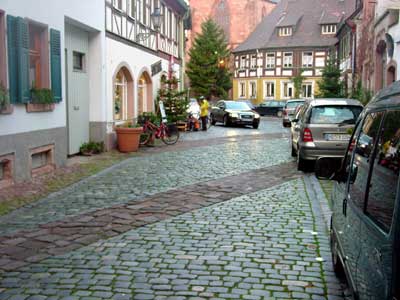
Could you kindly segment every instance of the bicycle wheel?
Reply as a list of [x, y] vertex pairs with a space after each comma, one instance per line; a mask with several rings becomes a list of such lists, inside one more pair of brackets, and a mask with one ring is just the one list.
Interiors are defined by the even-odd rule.
[[142, 146], [147, 144], [150, 140], [153, 133], [152, 129], [146, 128], [142, 134], [141, 133], [140, 138], [139, 145], [143, 145]]
[[164, 143], [168, 145], [172, 145], [176, 143], [179, 139], [180, 135], [176, 125], [167, 125], [169, 126], [165, 126], [163, 131], [164, 131], [163, 137], [161, 138]]

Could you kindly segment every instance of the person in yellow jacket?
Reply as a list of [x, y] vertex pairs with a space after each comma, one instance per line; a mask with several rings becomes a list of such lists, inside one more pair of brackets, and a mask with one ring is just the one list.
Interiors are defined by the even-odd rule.
[[205, 131], [207, 130], [207, 121], [209, 110], [209, 103], [202, 95], [199, 99], [200, 111], [200, 116], [202, 123], [202, 130]]

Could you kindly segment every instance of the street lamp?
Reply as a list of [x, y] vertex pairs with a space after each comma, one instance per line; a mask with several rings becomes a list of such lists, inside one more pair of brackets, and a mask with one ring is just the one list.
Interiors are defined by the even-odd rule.
[[[157, 34], [158, 33], [161, 27], [162, 20], [163, 16], [161, 12], [161, 8], [157, 7], [156, 7], [150, 16], [150, 20], [153, 25], [154, 30]], [[150, 31], [148, 32], [136, 34], [136, 41], [138, 42], [143, 41], [147, 39], [153, 34], [151, 31], [151, 29], [147, 29]]]

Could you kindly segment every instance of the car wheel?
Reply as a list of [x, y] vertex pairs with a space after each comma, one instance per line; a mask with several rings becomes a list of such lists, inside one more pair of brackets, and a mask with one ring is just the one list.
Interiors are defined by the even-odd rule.
[[338, 244], [335, 236], [333, 232], [332, 225], [332, 219], [331, 221], [330, 240], [331, 252], [333, 269], [335, 274], [340, 278], [342, 278], [344, 275], [344, 269], [338, 253]]
[[229, 126], [230, 122], [229, 123], [229, 119], [227, 115], [225, 115], [223, 119], [223, 123], [225, 127]]
[[214, 125], [216, 124], [216, 120], [215, 120], [213, 115], [211, 113], [210, 117], [211, 121], [211, 125], [215, 126]]
[[278, 111], [277, 113], [277, 117], [280, 117], [278, 118], [282, 117], [282, 111]]
[[255, 122], [257, 123], [253, 123], [253, 125], [252, 125], [254, 129], [258, 129], [259, 127], [259, 122]]
[[300, 153], [298, 153], [297, 156], [297, 169], [300, 171], [305, 171], [307, 166], [307, 161], [300, 156]]
[[292, 143], [291, 150], [291, 155], [292, 157], [296, 157], [297, 155], [296, 151]]

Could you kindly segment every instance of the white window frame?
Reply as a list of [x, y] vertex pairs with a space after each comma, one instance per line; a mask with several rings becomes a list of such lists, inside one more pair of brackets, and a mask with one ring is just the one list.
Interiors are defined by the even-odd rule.
[[136, 20], [136, 4], [137, 0], [129, 0], [129, 7], [127, 8], [128, 12], [128, 16], [131, 18]]
[[[293, 66], [293, 52], [283, 52], [283, 68], [292, 68]], [[291, 54], [287, 56], [286, 54]]]
[[[314, 97], [314, 83], [312, 82], [304, 82], [303, 81], [301, 89], [302, 88], [301, 94], [303, 98], [309, 99], [313, 99]], [[311, 95], [306, 95], [304, 92], [304, 87], [308, 87], [306, 86], [311, 86]]]
[[[281, 84], [281, 98], [284, 99], [290, 99], [294, 97], [294, 85], [292, 81], [282, 81]], [[289, 91], [291, 88], [291, 95], [289, 95]], [[287, 92], [285, 91], [285, 87], [287, 86]], [[285, 93], [286, 94], [288, 95], [286, 97]]]
[[[252, 98], [256, 99], [257, 97], [257, 81], [249, 81], [249, 97]], [[254, 86], [254, 90], [253, 89]], [[254, 95], [253, 92], [254, 91]]]
[[239, 98], [246, 98], [246, 82], [244, 81], [240, 81], [238, 85], [239, 89], [238, 90], [239, 93], [238, 93]]
[[[112, 3], [114, 8], [120, 11], [123, 11], [123, 0], [113, 0]], [[122, 4], [121, 5], [121, 7], [118, 6], [118, 3]]]
[[[264, 86], [263, 95], [265, 100], [275, 99], [276, 93], [276, 81], [274, 80], [265, 80], [264, 82]], [[273, 86], [273, 90], [272, 88]]]
[[290, 26], [285, 26], [287, 27], [280, 27], [279, 30], [279, 36], [292, 36], [293, 30], [294, 29]]
[[257, 68], [257, 54], [252, 54], [250, 58], [250, 67], [253, 69]]
[[275, 52], [267, 52], [266, 55], [266, 67], [267, 69], [271, 69], [275, 68], [276, 62], [276, 56]]
[[246, 68], [246, 59], [247, 59], [245, 55], [242, 55], [241, 57], [240, 55], [239, 68], [242, 69]]
[[324, 24], [326, 25], [322, 25], [322, 29], [321, 30], [322, 34], [336, 34], [337, 29], [337, 25], [335, 24]]
[[[311, 51], [305, 51], [303, 52], [302, 53], [302, 67], [307, 68], [312, 68], [314, 64], [313, 63], [313, 52]], [[311, 56], [309, 55], [306, 56], [305, 54], [311, 54]]]

